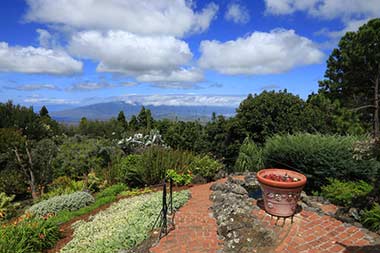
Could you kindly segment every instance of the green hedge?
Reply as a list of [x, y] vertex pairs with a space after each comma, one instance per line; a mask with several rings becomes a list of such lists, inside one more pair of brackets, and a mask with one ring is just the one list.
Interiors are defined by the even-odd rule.
[[353, 144], [359, 140], [359, 137], [345, 136], [340, 136], [301, 134], [295, 135], [277, 135], [271, 138], [267, 141], [263, 151], [263, 159], [266, 168], [270, 167], [285, 168], [301, 172], [308, 177], [307, 190], [319, 190], [321, 186], [328, 184], [327, 178], [335, 178], [345, 180], [362, 180], [371, 182], [376, 174], [379, 170], [379, 162], [372, 160], [355, 160], [353, 157]]
[[75, 193], [64, 195], [54, 197], [36, 204], [29, 208], [28, 211], [34, 214], [39, 216], [43, 216], [51, 213], [56, 214], [61, 211], [66, 210], [70, 211], [74, 211], [86, 206], [94, 202], [95, 201], [91, 194], [84, 192], [75, 192]]

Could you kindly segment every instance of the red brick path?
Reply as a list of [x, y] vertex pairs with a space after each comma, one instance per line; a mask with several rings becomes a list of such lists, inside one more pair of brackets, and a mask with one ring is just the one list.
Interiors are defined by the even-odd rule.
[[166, 237], [162, 238], [158, 245], [150, 250], [153, 253], [192, 253], [190, 252], [209, 253], [215, 252], [221, 247], [217, 244], [220, 242], [217, 238], [217, 225], [215, 220], [212, 216], [212, 211], [208, 209], [213, 204], [209, 199], [211, 182], [208, 184], [193, 186], [190, 190], [192, 197], [175, 215], [175, 230], [170, 232]]
[[343, 223], [327, 215], [319, 215], [313, 212], [304, 210], [294, 216], [293, 224], [289, 218], [285, 220], [281, 219], [272, 218], [264, 210], [258, 209], [253, 212], [262, 222], [264, 226], [273, 228], [278, 238], [278, 243], [275, 248], [274, 252], [295, 253], [357, 253], [361, 252], [370, 253], [380, 253], [380, 244], [371, 246], [370, 239], [375, 239], [380, 237], [374, 234], [373, 237], [366, 231], [354, 226]]
[[[380, 253], [380, 240], [378, 235], [370, 234], [365, 230], [343, 223], [327, 215], [319, 215], [313, 212], [304, 210], [295, 215], [293, 224], [288, 218], [283, 225], [282, 219], [275, 224], [277, 220], [258, 208], [254, 210], [254, 214], [262, 221], [263, 225], [274, 229], [278, 238], [278, 243], [270, 250], [264, 252], [275, 253], [273, 252], [296, 253]], [[185, 253], [197, 252], [201, 253], [205, 252], [210, 253], [215, 252], [222, 247], [222, 242], [217, 239], [217, 226], [215, 221], [209, 208], [212, 204], [208, 196], [212, 193], [209, 189], [211, 184], [193, 186], [190, 190], [193, 197], [176, 213], [175, 220], [176, 228], [160, 241], [159, 244], [150, 250], [153, 253]], [[373, 239], [377, 239], [377, 245], [371, 245]]]

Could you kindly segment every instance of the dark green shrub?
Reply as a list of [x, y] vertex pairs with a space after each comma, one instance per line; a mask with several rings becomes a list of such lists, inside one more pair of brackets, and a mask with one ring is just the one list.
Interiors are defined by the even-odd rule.
[[39, 216], [44, 216], [51, 213], [56, 214], [61, 211], [64, 210], [74, 211], [86, 206], [94, 202], [95, 201], [91, 194], [84, 192], [75, 192], [75, 193], [64, 195], [54, 197], [36, 204], [29, 208], [28, 211]]
[[96, 196], [96, 198], [101, 198], [109, 196], [116, 196], [120, 193], [128, 189], [129, 188], [125, 185], [121, 183], [106, 187], [103, 191], [99, 192]]
[[263, 151], [263, 158], [265, 167], [270, 167], [285, 168], [301, 172], [307, 176], [308, 182], [306, 186], [306, 190], [317, 190], [327, 183], [327, 178], [334, 178], [348, 180], [362, 180], [370, 182], [379, 169], [379, 163], [375, 160], [358, 160], [354, 159], [353, 145], [357, 142], [359, 138], [350, 136], [336, 136], [324, 135], [299, 134], [295, 135], [277, 135], [269, 139], [266, 144]]
[[337, 179], [333, 179], [329, 178], [328, 180], [329, 184], [321, 187], [321, 195], [329, 200], [333, 203], [338, 205], [347, 206], [347, 207], [352, 206], [354, 201], [359, 198], [362, 198], [368, 195], [373, 189], [371, 185], [361, 180], [359, 181], [341, 181]]
[[263, 168], [262, 153], [261, 149], [248, 137], [246, 137], [243, 143], [240, 148], [239, 155], [236, 161], [235, 166], [235, 171], [237, 172], [252, 171], [258, 172], [257, 171]]
[[17, 224], [13, 224], [5, 226], [0, 229], [0, 252], [5, 253], [25, 253], [40, 252], [44, 249], [52, 248], [58, 240], [60, 235], [59, 229], [57, 225], [49, 220], [45, 220], [36, 218], [28, 218], [23, 220]]
[[213, 179], [217, 172], [224, 168], [224, 165], [218, 161], [213, 159], [207, 155], [203, 155], [205, 156], [199, 156], [195, 157], [193, 161], [190, 165], [189, 168], [192, 172], [193, 174], [202, 176], [204, 178], [208, 181], [214, 180]]
[[380, 229], [380, 204], [376, 203], [375, 203], [371, 209], [364, 211], [364, 213], [362, 217], [362, 220], [363, 224], [370, 228], [371, 230], [375, 231], [379, 231]]

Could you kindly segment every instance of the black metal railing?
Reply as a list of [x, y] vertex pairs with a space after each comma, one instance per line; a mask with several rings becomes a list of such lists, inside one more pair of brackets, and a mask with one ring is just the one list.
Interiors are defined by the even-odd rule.
[[[162, 188], [162, 207], [160, 212], [156, 220], [153, 225], [152, 230], [156, 227], [157, 222], [159, 222], [159, 226], [160, 230], [159, 239], [168, 234], [168, 207], [170, 207], [170, 213], [172, 218], [172, 220], [174, 216], [173, 201], [173, 182], [172, 178], [167, 179], [166, 177], [163, 179]], [[169, 181], [169, 198], [168, 200], [167, 191], [167, 180]], [[171, 224], [173, 224], [173, 220], [172, 221], [171, 219]]]

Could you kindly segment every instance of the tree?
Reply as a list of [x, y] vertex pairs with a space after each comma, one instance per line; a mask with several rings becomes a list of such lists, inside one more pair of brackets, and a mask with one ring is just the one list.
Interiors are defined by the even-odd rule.
[[303, 111], [303, 126], [305, 131], [312, 133], [350, 135], [360, 135], [365, 133], [365, 129], [360, 121], [359, 117], [357, 112], [353, 111], [341, 106], [339, 100], [332, 101], [328, 98], [322, 93], [317, 94], [310, 94], [307, 100], [305, 107]]
[[125, 115], [123, 111], [120, 111], [118, 115], [117, 120], [119, 123], [124, 129], [125, 130], [127, 130], [128, 126], [128, 123], [126, 119]]
[[252, 96], [251, 94], [243, 101], [242, 101], [237, 110], [236, 119], [241, 132], [244, 132], [243, 138], [249, 134], [256, 143], [264, 143], [266, 138], [277, 133], [292, 133], [304, 130], [303, 129], [303, 117], [302, 113], [305, 105], [305, 103], [301, 98], [290, 93], [285, 90], [280, 92], [271, 91], [269, 92], [265, 91], [258, 95]]
[[49, 117], [50, 119], [49, 113], [46, 107], [44, 106], [42, 106], [39, 112], [39, 115], [42, 117]]
[[132, 130], [137, 130], [139, 128], [139, 124], [136, 116], [134, 115], [133, 114], [129, 123], [129, 128]]
[[320, 91], [332, 100], [339, 100], [343, 106], [355, 110], [360, 110], [361, 114], [361, 119], [368, 123], [372, 123], [373, 127], [373, 132], [376, 139], [380, 138], [379, 125], [379, 99], [380, 65], [380, 18], [372, 20], [360, 27], [357, 32], [349, 32], [344, 35], [339, 43], [338, 48], [334, 49], [327, 62], [327, 69], [325, 73], [325, 80], [319, 81]]
[[147, 125], [147, 112], [144, 106], [142, 106], [142, 107], [138, 115], [137, 114], [137, 119], [138, 125], [140, 129], [144, 128], [145, 129]]

